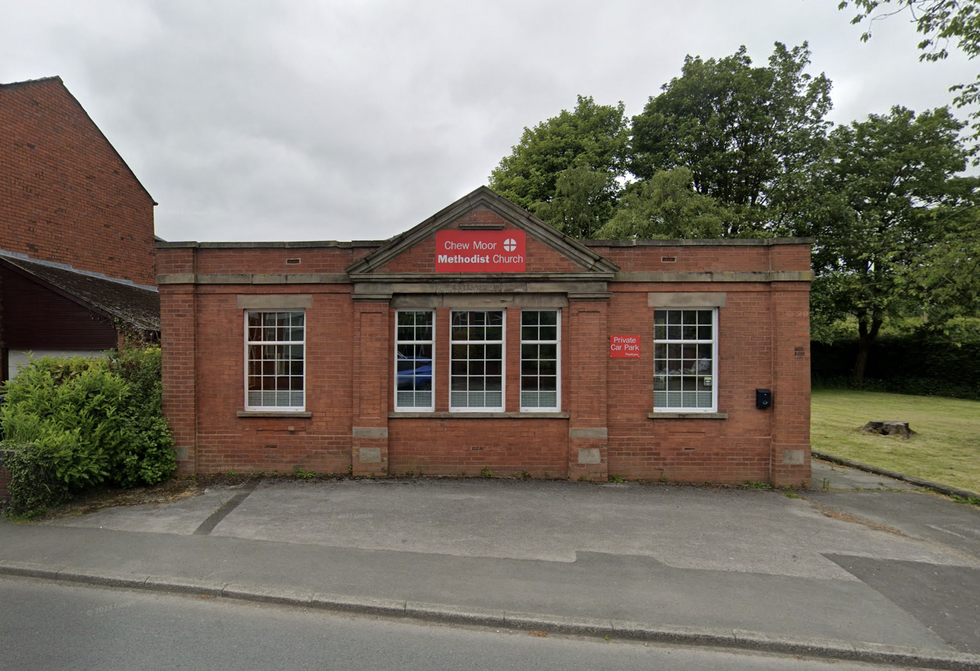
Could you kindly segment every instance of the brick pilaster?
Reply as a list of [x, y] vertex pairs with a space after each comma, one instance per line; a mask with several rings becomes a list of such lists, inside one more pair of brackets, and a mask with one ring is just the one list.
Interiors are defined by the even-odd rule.
[[354, 301], [354, 350], [352, 446], [352, 475], [384, 476], [388, 474], [388, 419], [392, 352], [389, 323], [390, 308], [387, 301], [377, 300]]
[[570, 414], [569, 425], [568, 476], [572, 479], [608, 480], [607, 386], [608, 328], [607, 322], [608, 298], [604, 296], [580, 299], [570, 298], [569, 313], [569, 358], [565, 370], [569, 380], [568, 388], [571, 394], [568, 405]]
[[[198, 309], [196, 284], [185, 284], [164, 285], [159, 288], [161, 308], [161, 324], [165, 325], [161, 340], [162, 355], [163, 411], [174, 437], [178, 476], [198, 473], [197, 446], [197, 331]], [[165, 250], [161, 254], [161, 263], [166, 272], [178, 272], [194, 276], [197, 255], [194, 249]]]
[[772, 289], [773, 392], [771, 448], [770, 482], [775, 486], [809, 485], [811, 481], [810, 454], [810, 367], [809, 344], [809, 284], [801, 283], [772, 283]]
[[163, 410], [174, 437], [179, 476], [197, 473], [197, 403], [196, 380], [197, 338], [197, 304], [196, 289], [194, 285], [162, 286], [160, 290], [162, 323], [174, 326], [165, 330], [162, 335], [163, 377]]

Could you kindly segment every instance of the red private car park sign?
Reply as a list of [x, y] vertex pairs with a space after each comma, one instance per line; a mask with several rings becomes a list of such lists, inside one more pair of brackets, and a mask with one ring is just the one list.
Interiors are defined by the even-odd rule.
[[443, 230], [436, 233], [436, 248], [435, 271], [441, 273], [516, 273], [525, 271], [526, 247], [525, 232], [512, 230], [477, 231]]
[[610, 358], [640, 358], [640, 336], [615, 335], [610, 337]]

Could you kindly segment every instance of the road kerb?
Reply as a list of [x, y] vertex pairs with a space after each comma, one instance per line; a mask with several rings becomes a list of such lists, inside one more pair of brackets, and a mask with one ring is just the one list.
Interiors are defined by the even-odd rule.
[[414, 619], [580, 636], [781, 653], [824, 658], [954, 671], [975, 671], [980, 668], [980, 655], [896, 647], [876, 644], [793, 637], [737, 630], [730, 631], [680, 627], [665, 627], [626, 621], [551, 616], [547, 614], [487, 611], [434, 604], [410, 604], [399, 601], [352, 597], [296, 590], [233, 584], [223, 586], [217, 594], [215, 585], [186, 579], [74, 570], [0, 560], [0, 575], [66, 581], [108, 587], [218, 596], [262, 603], [271, 603], [379, 616], [410, 617]]

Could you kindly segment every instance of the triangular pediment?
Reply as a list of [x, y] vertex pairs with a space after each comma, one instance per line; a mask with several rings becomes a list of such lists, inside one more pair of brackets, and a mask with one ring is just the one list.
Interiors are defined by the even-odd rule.
[[[420, 224], [388, 241], [382, 246], [349, 266], [347, 270], [352, 279], [396, 275], [442, 276], [457, 277], [451, 270], [447, 272], [445, 263], [437, 264], [438, 259], [446, 259], [436, 251], [436, 241], [457, 237], [462, 240], [501, 237], [505, 244], [497, 246], [501, 254], [504, 245], [510, 248], [512, 241], [507, 231], [521, 232], [515, 237], [522, 246], [519, 251], [526, 252], [526, 262], [519, 273], [507, 272], [510, 276], [583, 275], [597, 279], [620, 270], [616, 265], [576, 240], [565, 235], [485, 186], [481, 186]], [[499, 274], [495, 270], [483, 274]], [[467, 249], [463, 254], [469, 254], [472, 250]]]

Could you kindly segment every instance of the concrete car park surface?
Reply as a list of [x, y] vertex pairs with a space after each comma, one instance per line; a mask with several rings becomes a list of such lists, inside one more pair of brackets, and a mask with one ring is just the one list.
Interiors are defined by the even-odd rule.
[[814, 481], [827, 488], [801, 492], [627, 483], [594, 484], [545, 481], [418, 479], [388, 480], [268, 480], [245, 487], [215, 487], [198, 497], [169, 503], [115, 508], [35, 525], [0, 523], [0, 572], [206, 593], [431, 619], [663, 640], [678, 640], [948, 668], [977, 668], [980, 662], [980, 620], [975, 595], [980, 593], [980, 511], [893, 481], [815, 462]]

